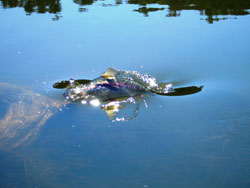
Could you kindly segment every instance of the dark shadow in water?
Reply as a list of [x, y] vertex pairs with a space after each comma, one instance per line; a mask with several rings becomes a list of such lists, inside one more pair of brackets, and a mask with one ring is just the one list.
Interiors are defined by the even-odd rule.
[[[148, 17], [150, 12], [161, 11], [167, 9], [166, 17], [176, 17], [181, 15], [181, 11], [186, 10], [194, 10], [199, 11], [201, 16], [206, 15], [208, 23], [212, 23], [215, 21], [223, 20], [232, 18], [236, 18], [236, 16], [249, 15], [250, 4], [250, 0], [202, 0], [204, 1], [198, 0], [149, 0], [151, 1], [143, 0], [131, 0], [125, 1], [119, 0], [115, 0], [113, 4], [107, 4], [103, 2], [101, 6], [105, 7], [110, 6], [116, 6], [124, 3], [131, 4], [135, 4], [140, 6], [140, 8], [133, 10], [142, 13]], [[57, 21], [60, 17], [57, 15], [61, 10], [61, 5], [60, 0], [1, 0], [2, 7], [4, 8], [23, 7], [27, 14], [29, 15], [34, 12], [41, 13], [47, 13], [45, 12], [56, 14], [55, 18], [52, 19]], [[82, 7], [78, 8], [80, 12], [86, 12], [87, 10], [84, 6], [94, 4], [98, 0], [74, 0], [74, 3], [78, 4]], [[164, 7], [151, 7], [156, 5], [158, 6], [160, 5]], [[229, 17], [233, 15], [235, 17]]]

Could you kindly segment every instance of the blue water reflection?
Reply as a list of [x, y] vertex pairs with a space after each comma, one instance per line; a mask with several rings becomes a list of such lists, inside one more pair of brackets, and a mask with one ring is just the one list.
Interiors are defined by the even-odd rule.
[[[235, 187], [245, 188], [249, 186], [250, 167], [249, 152], [250, 147], [249, 132], [250, 113], [249, 64], [250, 60], [249, 25], [249, 1], [207, 1], [163, 1], [101, 1], [13, 1], [1, 0], [0, 19], [1, 28], [0, 43], [0, 163], [0, 186], [5, 187], [105, 187], [109, 188], [124, 187]], [[204, 90], [194, 95], [175, 97], [154, 96], [147, 99], [147, 108], [142, 105], [137, 118], [127, 122], [112, 123], [100, 108], [74, 103], [64, 106], [62, 92], [52, 89], [53, 83], [71, 78], [80, 79], [91, 79], [101, 75], [108, 67], [115, 67], [122, 70], [134, 70], [152, 75], [161, 81], [171, 82], [175, 87], [183, 87], [193, 85], [205, 85]]]

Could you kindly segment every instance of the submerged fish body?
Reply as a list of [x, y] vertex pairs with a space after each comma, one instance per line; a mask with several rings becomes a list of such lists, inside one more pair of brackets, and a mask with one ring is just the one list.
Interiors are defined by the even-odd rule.
[[1, 107], [0, 120], [0, 150], [10, 150], [17, 147], [26, 145], [31, 142], [38, 136], [40, 131], [44, 126], [49, 118], [51, 117], [63, 106], [64, 102], [54, 99], [48, 97], [38, 93], [7, 83], [0, 83], [0, 103]]

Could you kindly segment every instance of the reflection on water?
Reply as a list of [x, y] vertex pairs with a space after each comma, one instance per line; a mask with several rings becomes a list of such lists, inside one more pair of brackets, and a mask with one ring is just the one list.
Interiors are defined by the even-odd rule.
[[[108, 6], [119, 5], [123, 4], [123, 3], [139, 5], [138, 9], [133, 10], [143, 14], [148, 17], [150, 12], [161, 11], [167, 10], [166, 17], [175, 17], [181, 15], [181, 11], [186, 10], [195, 10], [199, 11], [201, 16], [205, 15], [207, 16], [206, 20], [210, 23], [213, 23], [215, 21], [223, 20], [231, 18], [230, 15], [235, 16], [232, 18], [236, 18], [236, 16], [244, 15], [248, 15], [250, 12], [250, 0], [239, 0], [235, 1], [229, 0], [206, 0], [202, 1], [198, 0], [182, 0], [178, 1], [172, 0], [154, 0], [150, 1], [144, 0], [127, 0], [123, 2], [122, 0], [115, 0], [113, 4], [111, 3], [105, 3], [105, 1], [100, 1], [103, 3], [99, 4], [104, 7]], [[46, 13], [46, 12], [55, 14], [55, 18], [52, 19], [55, 20], [59, 19], [58, 13], [61, 11], [61, 5], [60, 0], [48, 0], [44, 1], [36, 0], [1, 0], [2, 6], [4, 8], [23, 7], [26, 13], [29, 15], [33, 12], [42, 13]], [[74, 0], [74, 4], [75, 3], [80, 5], [79, 11], [83, 12], [87, 11], [87, 8], [84, 8], [84, 6], [93, 4], [99, 2], [98, 0]]]
[[55, 17], [51, 19], [56, 20], [57, 20], [60, 18], [57, 14], [61, 12], [61, 5], [60, 0], [20, 0], [1, 0], [3, 9], [4, 8], [8, 8], [23, 7], [27, 15], [30, 15], [35, 12], [38, 13], [51, 13], [55, 14]]
[[57, 13], [61, 11], [61, 7], [60, 0], [42, 0], [44, 1], [36, 0], [1, 0], [2, 4], [2, 7], [5, 8], [23, 7], [27, 14], [29, 15], [34, 12], [41, 13], [47, 13], [45, 12], [52, 13]]
[[[151, 1], [143, 0], [128, 0], [128, 3], [133, 4], [138, 4], [143, 6], [136, 10], [134, 10], [142, 13], [146, 16], [148, 16], [148, 13], [153, 11], [164, 10], [165, 7], [161, 8], [148, 8], [147, 5], [153, 4], [164, 5], [168, 5], [168, 12], [166, 16], [169, 17], [174, 17], [179, 16], [181, 15], [181, 11], [186, 10], [196, 10], [200, 12], [200, 15], [205, 15], [207, 16], [206, 20], [210, 23], [221, 20], [229, 18], [228, 16], [231, 15], [237, 16], [240, 15], [248, 15], [250, 12], [249, 13], [250, 5], [250, 1], [240, 0], [235, 1], [227, 0], [206, 0], [202, 1], [198, 0], [182, 0], [178, 1], [174, 0], [155, 0]], [[222, 18], [218, 16], [226, 16]]]
[[[0, 82], [9, 84], [0, 84], [0, 116], [1, 120], [0, 137], [0, 187], [33, 188], [153, 188], [201, 188], [248, 188], [250, 173], [250, 79], [249, 72], [250, 68], [249, 15], [209, 24], [199, 18], [207, 18], [209, 13], [213, 18], [230, 18], [231, 10], [248, 11], [248, 1], [232, 1], [232, 7], [224, 4], [230, 1], [191, 1], [184, 1], [170, 1], [152, 1], [131, 3], [127, 1], [84, 1], [89, 5], [82, 5], [66, 0], [59, 0], [60, 12], [37, 14], [38, 9], [36, 1], [32, 16], [25, 16], [24, 4], [11, 6], [7, 2], [32, 2], [34, 1], [0, 1], [1, 22], [0, 49]], [[129, 98], [111, 102], [101, 108], [74, 102], [64, 106], [63, 96], [64, 90], [52, 89], [52, 83], [73, 77], [91, 79], [100, 75], [107, 67], [115, 67], [125, 70], [137, 70], [143, 73], [150, 73], [161, 82], [167, 81], [175, 87], [185, 87], [195, 85], [205, 85], [204, 90], [194, 95], [171, 97], [155, 95], [146, 98], [146, 103], [141, 99]], [[138, 109], [138, 104], [140, 108], [137, 117], [130, 121], [112, 123], [104, 111], [108, 112], [110, 117], [114, 119], [116, 112], [119, 117], [132, 117]], [[63, 17], [54, 23], [49, 19], [56, 14]], [[177, 17], [166, 17], [171, 9], [176, 11]], [[204, 10], [210, 3], [212, 12]], [[81, 8], [86, 13], [79, 13], [77, 8]], [[147, 12], [147, 17], [138, 12]], [[46, 5], [46, 11], [50, 5]]]

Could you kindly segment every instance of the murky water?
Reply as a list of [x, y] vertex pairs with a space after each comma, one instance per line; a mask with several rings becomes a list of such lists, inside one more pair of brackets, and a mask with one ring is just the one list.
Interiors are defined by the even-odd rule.
[[[249, 86], [250, 54], [250, 26], [250, 1], [244, 1], [166, 1], [93, 1], [18, 1], [0, 0], [1, 33], [0, 40], [0, 132], [0, 187], [51, 188], [60, 187], [87, 188], [104, 187], [108, 188], [125, 187], [137, 188], [150, 187], [158, 188], [173, 187], [211, 187], [246, 188], [250, 186], [250, 90]], [[174, 87], [197, 86], [204, 86], [203, 91], [192, 95], [174, 97], [166, 96], [150, 96], [139, 103], [139, 112], [135, 119], [125, 122], [112, 122], [101, 108], [79, 103], [64, 104], [62, 95], [64, 91], [59, 91], [52, 88], [53, 83], [63, 80], [68, 80], [72, 77], [76, 79], [93, 79], [99, 76], [109, 67], [125, 70], [133, 70], [152, 75], [160, 82], [172, 82]]]

